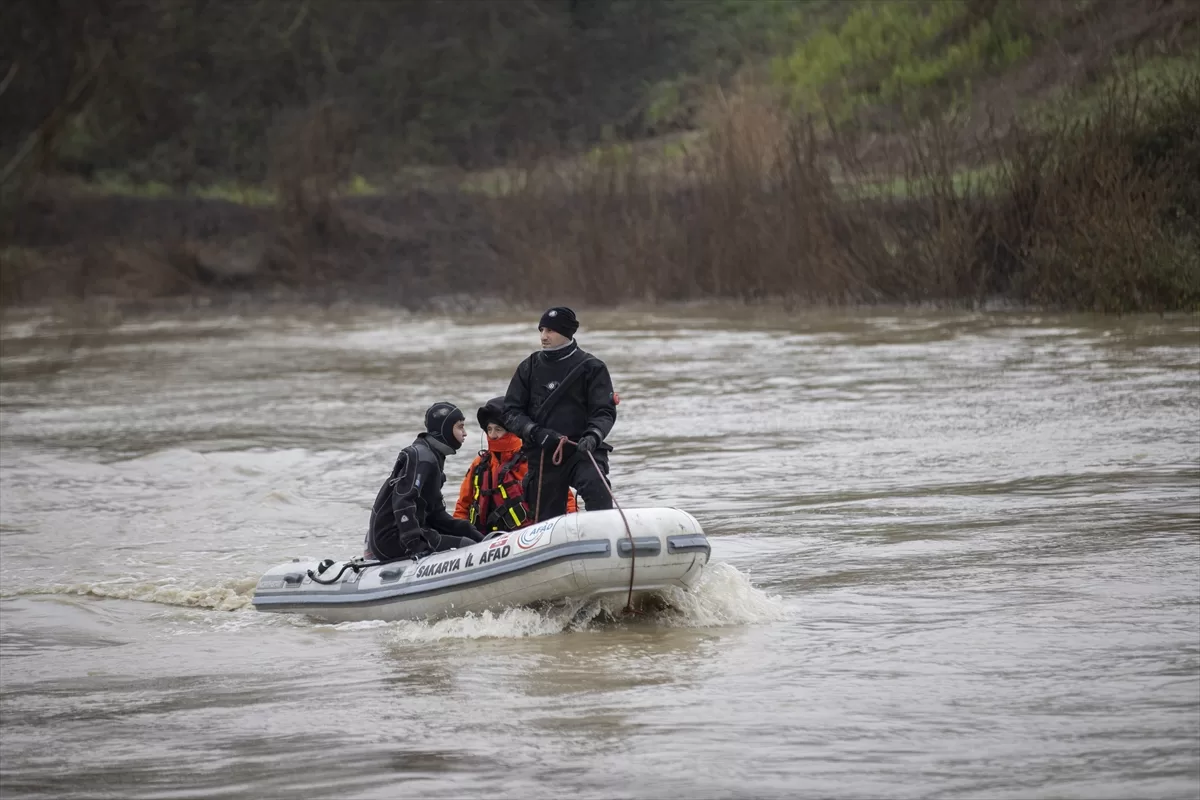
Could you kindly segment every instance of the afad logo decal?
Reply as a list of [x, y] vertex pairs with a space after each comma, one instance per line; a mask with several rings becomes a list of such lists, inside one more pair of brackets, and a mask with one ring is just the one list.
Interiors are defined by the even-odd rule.
[[538, 544], [543, 533], [553, 527], [553, 522], [542, 523], [533, 527], [522, 530], [517, 539], [517, 544], [519, 548], [525, 550], [530, 549]]

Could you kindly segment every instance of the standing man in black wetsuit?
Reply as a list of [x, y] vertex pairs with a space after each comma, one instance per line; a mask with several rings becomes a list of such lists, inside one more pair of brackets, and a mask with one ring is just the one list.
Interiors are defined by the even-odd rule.
[[[565, 514], [569, 486], [574, 487], [589, 511], [613, 508], [607, 482], [609, 445], [604, 441], [616, 421], [616, 399], [607, 366], [602, 361], [581, 349], [573, 338], [579, 326], [574, 312], [565, 306], [548, 309], [538, 322], [542, 349], [522, 361], [511, 380], [504, 401], [504, 427], [522, 438], [528, 451], [528, 468], [523, 490], [529, 506], [541, 520]], [[578, 443], [578, 447], [564, 444], [562, 463], [554, 466], [551, 458], [563, 437]], [[604, 476], [599, 475], [587, 454], [591, 453]], [[542, 495], [539, 499], [539, 469]]]

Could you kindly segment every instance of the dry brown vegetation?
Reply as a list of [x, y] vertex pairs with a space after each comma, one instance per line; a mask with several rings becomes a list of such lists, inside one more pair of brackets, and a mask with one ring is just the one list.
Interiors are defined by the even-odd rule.
[[877, 165], [864, 164], [853, 141], [818, 141], [812, 126], [780, 112], [768, 98], [747, 91], [718, 102], [706, 145], [665, 165], [624, 151], [517, 172], [500, 194], [418, 191], [399, 196], [338, 198], [335, 125], [327, 119], [304, 124], [279, 168], [280, 202], [270, 209], [185, 199], [95, 198], [90, 208], [62, 191], [31, 203], [20, 225], [22, 248], [5, 251], [0, 293], [6, 302], [40, 302], [66, 296], [146, 298], [280, 287], [419, 304], [433, 294], [467, 291], [532, 302], [566, 299], [583, 302], [781, 299], [799, 304], [926, 303], [976, 306], [998, 299], [1055, 307], [1105, 311], [1196, 309], [1200, 302], [1200, 82], [1195, 76], [1146, 97], [1133, 85], [1114, 84], [1091, 117], [1038, 128], [1008, 126], [1004, 135], [966, 137], [953, 120], [912, 130], [897, 150], [893, 181], [880, 189]]
[[913, 129], [897, 152], [899, 180], [882, 193], [849, 140], [838, 147], [832, 164], [819, 158], [814, 128], [777, 113], [769, 102], [745, 96], [725, 103], [707, 148], [667, 174], [632, 158], [612, 157], [569, 170], [537, 171], [495, 203], [497, 235], [521, 286], [535, 285], [549, 294], [611, 302], [634, 299], [666, 301], [718, 296], [746, 300], [782, 298], [804, 303], [930, 302], [974, 305], [1001, 298], [1042, 305], [1099, 310], [1194, 308], [1200, 303], [1200, 227], [1197, 202], [1200, 177], [1200, 82], [1194, 76], [1148, 98], [1132, 85], [1114, 84], [1091, 119], [1061, 122], [1047, 130], [1010, 126], [1003, 137], [986, 132], [965, 149], [963, 132], [949, 122]]

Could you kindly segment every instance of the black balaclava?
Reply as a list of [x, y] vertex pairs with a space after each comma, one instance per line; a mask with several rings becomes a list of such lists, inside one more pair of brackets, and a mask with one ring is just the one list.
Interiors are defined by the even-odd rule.
[[430, 436], [455, 451], [460, 450], [461, 444], [453, 434], [453, 427], [459, 421], [466, 420], [463, 412], [454, 404], [447, 402], [438, 402], [431, 406], [425, 414], [425, 427]]

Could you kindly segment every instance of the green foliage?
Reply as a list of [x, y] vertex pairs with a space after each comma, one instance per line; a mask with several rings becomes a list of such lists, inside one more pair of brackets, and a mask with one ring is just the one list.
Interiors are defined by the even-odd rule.
[[354, 196], [369, 196], [381, 194], [381, 190], [377, 187], [373, 185], [361, 175], [355, 173], [345, 188], [345, 193]]
[[103, 173], [97, 176], [97, 180], [89, 186], [90, 190], [102, 194], [150, 198], [171, 196], [174, 192], [171, 187], [160, 181], [139, 182], [132, 179], [128, 176], [114, 173]]
[[1140, 113], [1153, 106], [1144, 101], [1157, 101], [1187, 80], [1200, 78], [1200, 56], [1154, 55], [1143, 58], [1123, 55], [1114, 58], [1109, 69], [1101, 80], [1079, 89], [1061, 87], [1023, 109], [1023, 117], [1032, 124], [1045, 128], [1066, 122], [1080, 122], [1095, 119], [1103, 113], [1105, 100], [1118, 91], [1141, 100]]
[[645, 115], [648, 125], [655, 129], [669, 129], [686, 124], [690, 119], [690, 110], [686, 107], [684, 96], [686, 90], [683, 82], [677, 79], [660, 81], [647, 90]]
[[675, 14], [670, 26], [672, 39], [684, 45], [671, 60], [673, 67], [668, 77], [647, 83], [634, 99], [633, 112], [639, 116], [644, 135], [657, 135], [695, 128], [705, 92], [715, 83], [721, 83], [745, 67], [753, 65], [767, 57], [789, 51], [803, 34], [810, 17], [821, 19], [838, 16], [847, 4], [839, 0], [678, 0], [671, 6]]
[[[939, 175], [934, 178], [908, 178], [899, 176], [877, 181], [856, 181], [852, 183], [839, 184], [839, 193], [848, 198], [878, 198], [897, 199], [910, 198], [914, 199], [930, 197], [947, 180], [947, 176]], [[1002, 170], [996, 163], [973, 168], [963, 167], [955, 169], [948, 177], [948, 187], [954, 196], [959, 197], [974, 195], [990, 196], [999, 189], [997, 180]]]
[[248, 206], [273, 206], [277, 201], [277, 196], [274, 191], [258, 186], [227, 183], [217, 184], [190, 188], [187, 193], [192, 196], [207, 199], [217, 199]]
[[[145, 198], [189, 196], [205, 199], [220, 200], [248, 206], [274, 206], [278, 199], [276, 192], [261, 185], [246, 184], [224, 181], [211, 184], [188, 186], [180, 190], [160, 181], [137, 181], [126, 175], [110, 172], [98, 174], [95, 180], [84, 186], [88, 193]], [[355, 175], [338, 191], [347, 196], [366, 196], [382, 194], [382, 190], [368, 181], [361, 175]]]
[[987, 15], [975, 19], [970, 13], [971, 5], [963, 0], [929, 3], [903, 2], [871, 3], [858, 6], [841, 25], [825, 25], [773, 65], [773, 78], [786, 88], [794, 106], [812, 111], [824, 110], [835, 125], [849, 121], [862, 108], [879, 104], [897, 106], [909, 113], [928, 114], [970, 91], [970, 78], [1017, 62], [1031, 53], [1032, 41], [1022, 30], [1015, 0], [998, 0]]

